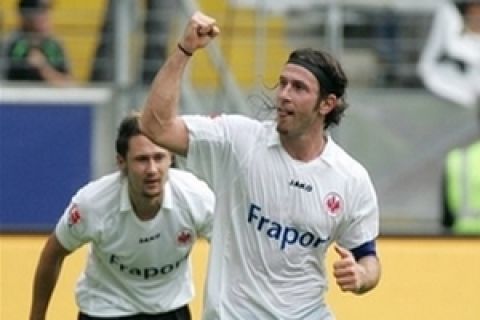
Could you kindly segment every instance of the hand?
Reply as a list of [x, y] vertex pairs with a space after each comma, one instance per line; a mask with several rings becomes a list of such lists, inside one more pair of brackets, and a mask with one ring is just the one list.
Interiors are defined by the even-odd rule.
[[47, 60], [43, 53], [38, 49], [34, 48], [32, 49], [31, 49], [27, 57], [27, 62], [34, 67], [38, 69], [40, 69], [47, 64]]
[[335, 245], [335, 251], [339, 254], [340, 260], [335, 261], [333, 265], [333, 274], [336, 279], [336, 282], [340, 289], [345, 292], [349, 291], [355, 293], [362, 293], [362, 281], [364, 277], [365, 271], [363, 266], [357, 263], [352, 253], [348, 250], [337, 245]]
[[192, 15], [192, 16], [184, 31], [183, 37], [180, 42], [180, 44], [184, 49], [193, 54], [196, 50], [200, 48], [204, 48], [213, 39], [220, 33], [220, 30], [216, 23], [216, 20], [198, 11]]

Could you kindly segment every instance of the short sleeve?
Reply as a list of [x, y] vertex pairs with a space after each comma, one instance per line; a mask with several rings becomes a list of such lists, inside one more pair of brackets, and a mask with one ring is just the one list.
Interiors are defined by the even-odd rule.
[[184, 162], [185, 168], [194, 173], [195, 175], [204, 180], [215, 189], [215, 174], [221, 165], [226, 163], [222, 159], [228, 156], [228, 133], [220, 120], [202, 116], [183, 116], [189, 132], [189, 147], [187, 155]]
[[198, 208], [201, 208], [198, 212], [197, 231], [199, 236], [206, 239], [210, 241], [213, 225], [213, 217], [215, 205], [215, 197], [212, 191], [205, 182], [199, 180], [198, 190], [200, 197], [200, 202]]
[[81, 197], [78, 196], [74, 197], [58, 222], [55, 229], [55, 233], [59, 241], [67, 250], [72, 251], [80, 247], [84, 244], [93, 240], [94, 238], [95, 231], [98, 227], [98, 222], [92, 221], [93, 215], [89, 213], [87, 207], [82, 204]]
[[359, 178], [350, 191], [351, 202], [347, 219], [343, 223], [337, 242], [342, 246], [351, 249], [355, 248], [369, 241], [376, 239], [379, 233], [379, 211], [376, 193], [372, 183], [366, 172], [363, 177]]
[[238, 163], [242, 163], [255, 148], [255, 144], [258, 139], [258, 132], [262, 130], [262, 126], [259, 122], [240, 115], [223, 115], [212, 118], [201, 116], [182, 116], [185, 122], [189, 132], [189, 147], [185, 163], [185, 168], [189, 170], [209, 184], [216, 193], [218, 187], [222, 186], [225, 179], [230, 175], [238, 175]]

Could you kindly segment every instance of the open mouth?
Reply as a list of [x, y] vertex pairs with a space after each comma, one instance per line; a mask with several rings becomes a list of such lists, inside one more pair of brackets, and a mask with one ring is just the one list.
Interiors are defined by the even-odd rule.
[[295, 114], [293, 113], [295, 112], [287, 110], [283, 109], [278, 109], [277, 112], [278, 116], [281, 117], [291, 116]]

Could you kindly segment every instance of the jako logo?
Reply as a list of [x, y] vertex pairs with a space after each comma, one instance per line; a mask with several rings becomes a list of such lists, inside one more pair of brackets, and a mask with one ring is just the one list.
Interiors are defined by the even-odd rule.
[[139, 239], [139, 243], [144, 243], [149, 242], [156, 239], [160, 238], [160, 233], [158, 233], [154, 235], [148, 237], [142, 238]]
[[299, 188], [304, 190], [308, 192], [311, 192], [313, 190], [313, 186], [309, 184], [304, 183], [297, 180], [292, 179], [289, 184], [291, 186]]

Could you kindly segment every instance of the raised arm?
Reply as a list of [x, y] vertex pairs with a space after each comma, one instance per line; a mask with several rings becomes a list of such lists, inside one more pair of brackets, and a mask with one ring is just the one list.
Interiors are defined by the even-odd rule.
[[45, 320], [47, 309], [54, 289], [56, 285], [61, 269], [64, 258], [70, 253], [60, 243], [53, 233], [48, 239], [46, 244], [41, 254], [37, 267], [34, 279], [32, 301], [29, 320]]
[[219, 30], [214, 19], [199, 12], [195, 12], [190, 19], [190, 20], [185, 28], [184, 33], [173, 53], [169, 56], [164, 64], [157, 74], [152, 84], [140, 121], [140, 126], [145, 135], [160, 145], [174, 152], [182, 155], [186, 155], [188, 147], [188, 133], [185, 125], [181, 118], [177, 116], [177, 112], [180, 93], [182, 76], [189, 59], [197, 50], [205, 47], [214, 38], [219, 34]]

